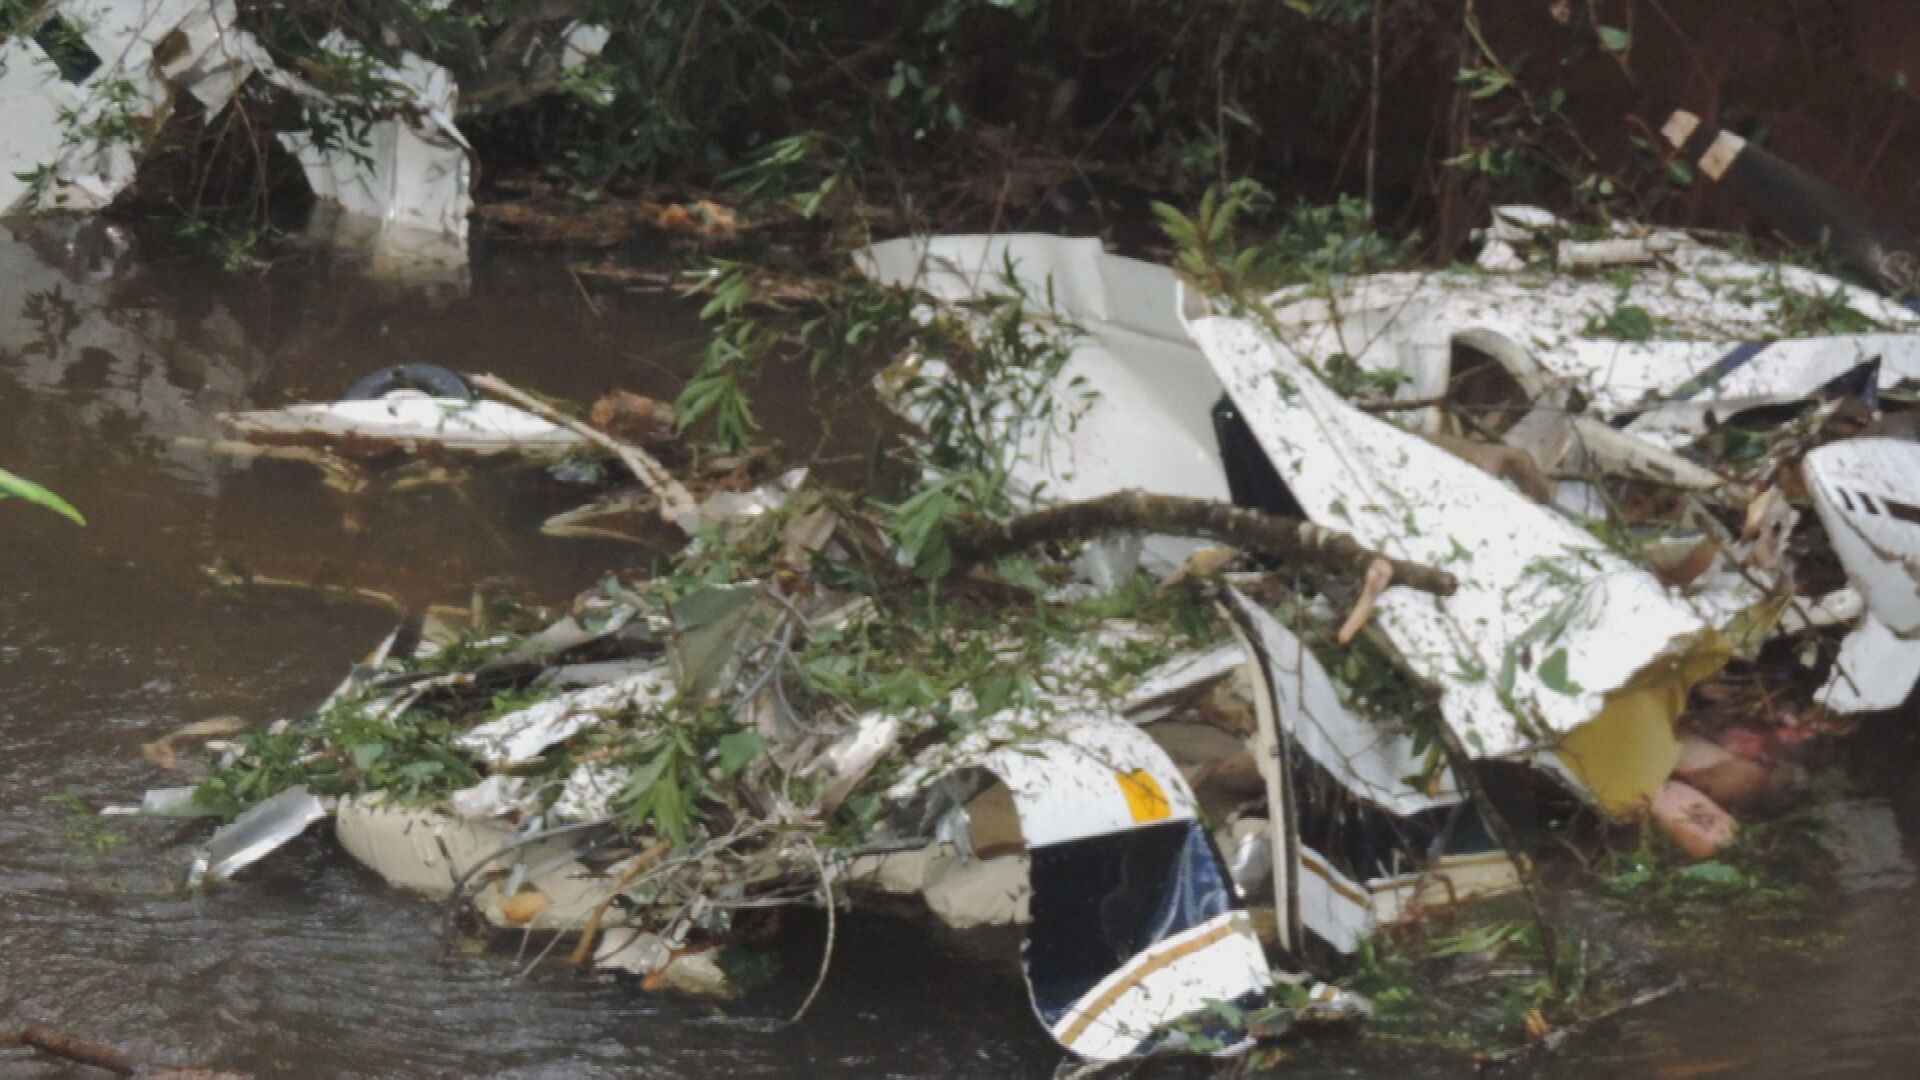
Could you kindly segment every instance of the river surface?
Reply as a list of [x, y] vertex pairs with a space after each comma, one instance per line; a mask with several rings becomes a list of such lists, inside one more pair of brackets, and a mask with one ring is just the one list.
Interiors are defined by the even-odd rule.
[[[236, 464], [178, 440], [214, 436], [217, 411], [330, 398], [366, 370], [408, 360], [490, 372], [550, 394], [583, 400], [612, 385], [668, 397], [690, 363], [698, 326], [671, 298], [602, 290], [591, 304], [560, 254], [480, 245], [468, 287], [422, 291], [379, 283], [321, 257], [296, 258], [267, 273], [230, 271], [154, 252], [112, 226], [58, 224], [0, 228], [0, 465], [48, 484], [88, 515], [85, 529], [19, 502], [0, 503], [0, 1030], [31, 1020], [153, 1059], [250, 1070], [264, 1077], [1041, 1077], [1060, 1059], [1029, 1011], [1010, 934], [962, 935], [870, 916], [843, 920], [833, 969], [814, 1012], [798, 1027], [772, 1029], [806, 991], [822, 942], [817, 924], [789, 936], [777, 982], [723, 1011], [593, 980], [554, 962], [528, 970], [512, 942], [449, 949], [435, 934], [433, 906], [387, 887], [316, 831], [225, 887], [190, 896], [181, 879], [202, 827], [91, 817], [84, 808], [136, 800], [145, 788], [180, 782], [144, 759], [140, 746], [188, 722], [232, 713], [259, 725], [307, 711], [392, 624], [388, 607], [298, 588], [219, 589], [206, 568], [241, 565], [259, 576], [358, 585], [410, 604], [465, 603], [474, 583], [555, 604], [637, 554], [616, 544], [542, 539], [537, 523], [583, 497], [537, 472], [487, 468], [456, 484], [342, 495], [300, 463]], [[1594, 1031], [1559, 1056], [1513, 1071], [1541, 1077], [1908, 1077], [1920, 1055], [1920, 894], [1907, 871], [1871, 869], [1830, 915], [1839, 940], [1829, 954], [1778, 963], [1736, 986], [1698, 986]], [[1462, 1064], [1336, 1044], [1304, 1049], [1275, 1076], [1470, 1076]], [[1915, 845], [1911, 739], [1882, 738], [1867, 805], [1894, 857]], [[16, 1050], [0, 1050], [0, 1078], [94, 1075]], [[808, 402], [792, 393], [770, 427], [804, 434]]]

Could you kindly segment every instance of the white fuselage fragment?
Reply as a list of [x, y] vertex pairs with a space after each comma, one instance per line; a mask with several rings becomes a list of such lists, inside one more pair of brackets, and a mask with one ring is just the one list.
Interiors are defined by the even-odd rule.
[[221, 420], [241, 438], [264, 443], [313, 441], [332, 444], [345, 449], [422, 451], [436, 449], [472, 455], [513, 454], [560, 456], [588, 445], [581, 435], [505, 403], [430, 397], [417, 391], [397, 391], [378, 399], [292, 405], [276, 409], [222, 414]]
[[[1403, 376], [1396, 397], [1421, 400], [1446, 394], [1456, 345], [1487, 353], [1518, 383], [1529, 405], [1560, 410], [1577, 397], [1589, 420], [1617, 425], [1622, 433], [1659, 448], [1676, 449], [1704, 436], [1716, 422], [1752, 408], [1806, 401], [1827, 384], [1877, 358], [1883, 383], [1920, 382], [1920, 314], [1859, 287], [1804, 268], [1761, 261], [1702, 243], [1683, 231], [1622, 228], [1622, 236], [1595, 243], [1652, 245], [1658, 261], [1612, 273], [1578, 273], [1549, 259], [1522, 260], [1513, 245], [1570, 228], [1538, 208], [1501, 207], [1489, 232], [1495, 264], [1481, 268], [1379, 274], [1281, 291], [1269, 299], [1274, 323], [1306, 364], [1323, 372], [1335, 357], [1346, 357], [1364, 369]], [[1868, 331], [1783, 337], [1795, 310], [1832, 310]], [[1437, 420], [1431, 409], [1413, 414], [1423, 425]], [[1627, 310], [1644, 326], [1615, 322]]]
[[172, 108], [176, 88], [193, 93], [211, 113], [223, 108], [246, 77], [268, 61], [251, 36], [235, 28], [236, 9], [232, 0], [58, 0], [43, 14], [59, 21], [98, 58], [97, 68], [73, 78], [63, 77], [39, 45], [22, 35], [0, 45], [0, 200], [0, 214], [37, 210], [91, 211], [105, 206], [134, 180], [138, 160]]
[[[1566, 760], [1563, 741], [1602, 715], [1610, 696], [1657, 669], [1678, 665], [1711, 643], [1708, 628], [1655, 579], [1558, 514], [1527, 499], [1505, 483], [1407, 431], [1355, 409], [1328, 389], [1304, 355], [1251, 319], [1211, 316], [1189, 325], [1271, 462], [1312, 520], [1350, 533], [1375, 550], [1454, 571], [1460, 590], [1446, 598], [1396, 586], [1381, 595], [1375, 619], [1411, 668], [1440, 689], [1442, 713], [1469, 751], [1482, 756], [1557, 760], [1571, 767], [1605, 809], [1617, 813], [1630, 811], [1670, 769], [1677, 754], [1668, 723], [1667, 744], [1626, 770], [1636, 775], [1598, 785], [1591, 767]], [[1679, 677], [1701, 679], [1717, 664]]]
[[1903, 703], [1920, 677], [1920, 443], [1889, 437], [1865, 437], [1831, 443], [1809, 453], [1802, 466], [1816, 510], [1847, 576], [1864, 601], [1865, 615], [1845, 641], [1819, 701], [1841, 713], [1892, 709]]
[[[1318, 659], [1282, 622], [1238, 591], [1229, 589], [1224, 602], [1253, 672], [1259, 726], [1255, 757], [1268, 787], [1270, 857], [1281, 941], [1296, 947], [1303, 931], [1348, 954], [1382, 925], [1396, 921], [1423, 904], [1445, 904], [1515, 887], [1518, 870], [1480, 822], [1478, 811], [1467, 803], [1450, 768], [1433, 766], [1406, 731], [1362, 717], [1349, 708]], [[1325, 776], [1339, 790], [1300, 790], [1300, 778]], [[1433, 772], [1436, 780], [1418, 789], [1408, 779]], [[1396, 858], [1383, 866], [1380, 847], [1391, 843]], [[1368, 867], [1344, 873], [1342, 865]]]
[[[1091, 1060], [1116, 1060], [1144, 1053], [1169, 1024], [1218, 1002], [1264, 993], [1273, 981], [1253, 925], [1232, 894], [1226, 870], [1203, 839], [1196, 845], [1198, 805], [1182, 774], [1153, 739], [1122, 718], [1102, 714], [1021, 710], [1009, 713], [910, 768], [889, 792], [895, 800], [910, 800], [954, 770], [983, 769], [998, 777], [1011, 793], [1035, 882], [1029, 901], [1034, 915], [1025, 956], [1036, 1010], [1060, 1044]], [[1059, 949], [1050, 936], [1066, 932], [1049, 914], [1098, 896], [1096, 890], [1114, 886], [1072, 877], [1039, 879], [1042, 866], [1081, 858], [1096, 869], [1115, 852], [1106, 846], [1149, 836], [1174, 843], [1183, 853], [1160, 874], [1136, 868], [1139, 878], [1123, 880], [1126, 907], [1164, 912], [1151, 940], [1087, 984], [1060, 993], [1058, 971], [1039, 971]], [[1086, 896], [1068, 896], [1055, 890], [1088, 889]]]
[[[449, 71], [412, 53], [403, 53], [398, 66], [379, 64], [376, 69], [408, 109], [370, 123], [357, 136], [322, 147], [306, 132], [283, 133], [279, 139], [299, 160], [315, 196], [335, 202], [350, 213], [376, 220], [394, 230], [419, 232], [424, 244], [441, 235], [465, 241], [472, 204], [470, 146], [454, 122], [459, 90]], [[322, 42], [324, 50], [347, 57], [363, 53], [362, 47], [337, 32]]]
[[[1098, 239], [1018, 234], [905, 238], [876, 244], [858, 254], [859, 265], [871, 277], [885, 284], [916, 287], [943, 304], [966, 304], [1019, 291], [1032, 311], [1076, 326], [1069, 360], [1047, 389], [1064, 414], [1048, 424], [1013, 415], [989, 415], [1010, 455], [1013, 493], [1029, 506], [1075, 501], [1132, 489], [1165, 495], [1225, 499], [1228, 495], [1209, 412], [1223, 390], [1177, 319], [1177, 278], [1169, 268], [1107, 254]], [[1197, 544], [1165, 537], [1149, 539], [1146, 553], [1164, 563], [1179, 563]], [[923, 421], [926, 412], [909, 386], [890, 397], [911, 421]], [[945, 372], [924, 371], [922, 378], [947, 377]]]

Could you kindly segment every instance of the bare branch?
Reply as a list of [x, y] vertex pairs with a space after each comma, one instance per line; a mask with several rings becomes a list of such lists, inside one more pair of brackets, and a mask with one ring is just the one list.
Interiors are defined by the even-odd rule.
[[1087, 501], [1042, 509], [1007, 522], [978, 526], [954, 538], [951, 546], [956, 568], [997, 559], [1042, 542], [1083, 540], [1111, 532], [1149, 532], [1208, 538], [1252, 552], [1361, 576], [1378, 560], [1391, 566], [1393, 581], [1437, 595], [1451, 595], [1458, 587], [1453, 574], [1422, 564], [1395, 559], [1365, 547], [1351, 536], [1304, 520], [1277, 516], [1216, 501], [1127, 491]]

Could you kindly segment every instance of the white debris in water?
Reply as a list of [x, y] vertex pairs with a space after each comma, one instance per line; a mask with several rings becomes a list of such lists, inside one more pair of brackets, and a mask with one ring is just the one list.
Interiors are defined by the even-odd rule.
[[466, 401], [452, 398], [434, 398], [418, 391], [402, 390], [374, 399], [291, 405], [276, 409], [221, 414], [220, 419], [242, 438], [265, 442], [307, 440], [337, 441], [346, 444], [376, 444], [412, 450], [427, 448], [482, 455], [504, 453], [562, 455], [587, 445], [583, 436], [508, 404], [491, 400]]
[[[459, 90], [448, 70], [409, 52], [402, 54], [399, 66], [379, 64], [375, 68], [408, 107], [405, 115], [395, 115], [373, 122], [356, 138], [323, 148], [306, 132], [282, 133], [281, 142], [298, 158], [316, 196], [336, 202], [351, 213], [377, 220], [392, 228], [466, 239], [472, 206], [470, 146], [454, 122]], [[337, 31], [321, 43], [324, 51], [345, 57], [358, 57], [365, 50]]]

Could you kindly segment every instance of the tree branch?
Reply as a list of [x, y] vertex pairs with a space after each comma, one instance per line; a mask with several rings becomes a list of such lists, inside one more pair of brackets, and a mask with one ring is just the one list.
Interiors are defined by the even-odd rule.
[[1451, 595], [1459, 585], [1453, 574], [1426, 565], [1395, 559], [1365, 547], [1351, 536], [1301, 519], [1277, 516], [1216, 501], [1126, 491], [1096, 499], [1038, 510], [1008, 522], [980, 525], [960, 533], [950, 541], [956, 569], [991, 561], [1042, 542], [1084, 540], [1110, 532], [1148, 532], [1207, 538], [1258, 554], [1299, 561], [1362, 578], [1377, 559], [1391, 566], [1393, 582], [1438, 595]]

